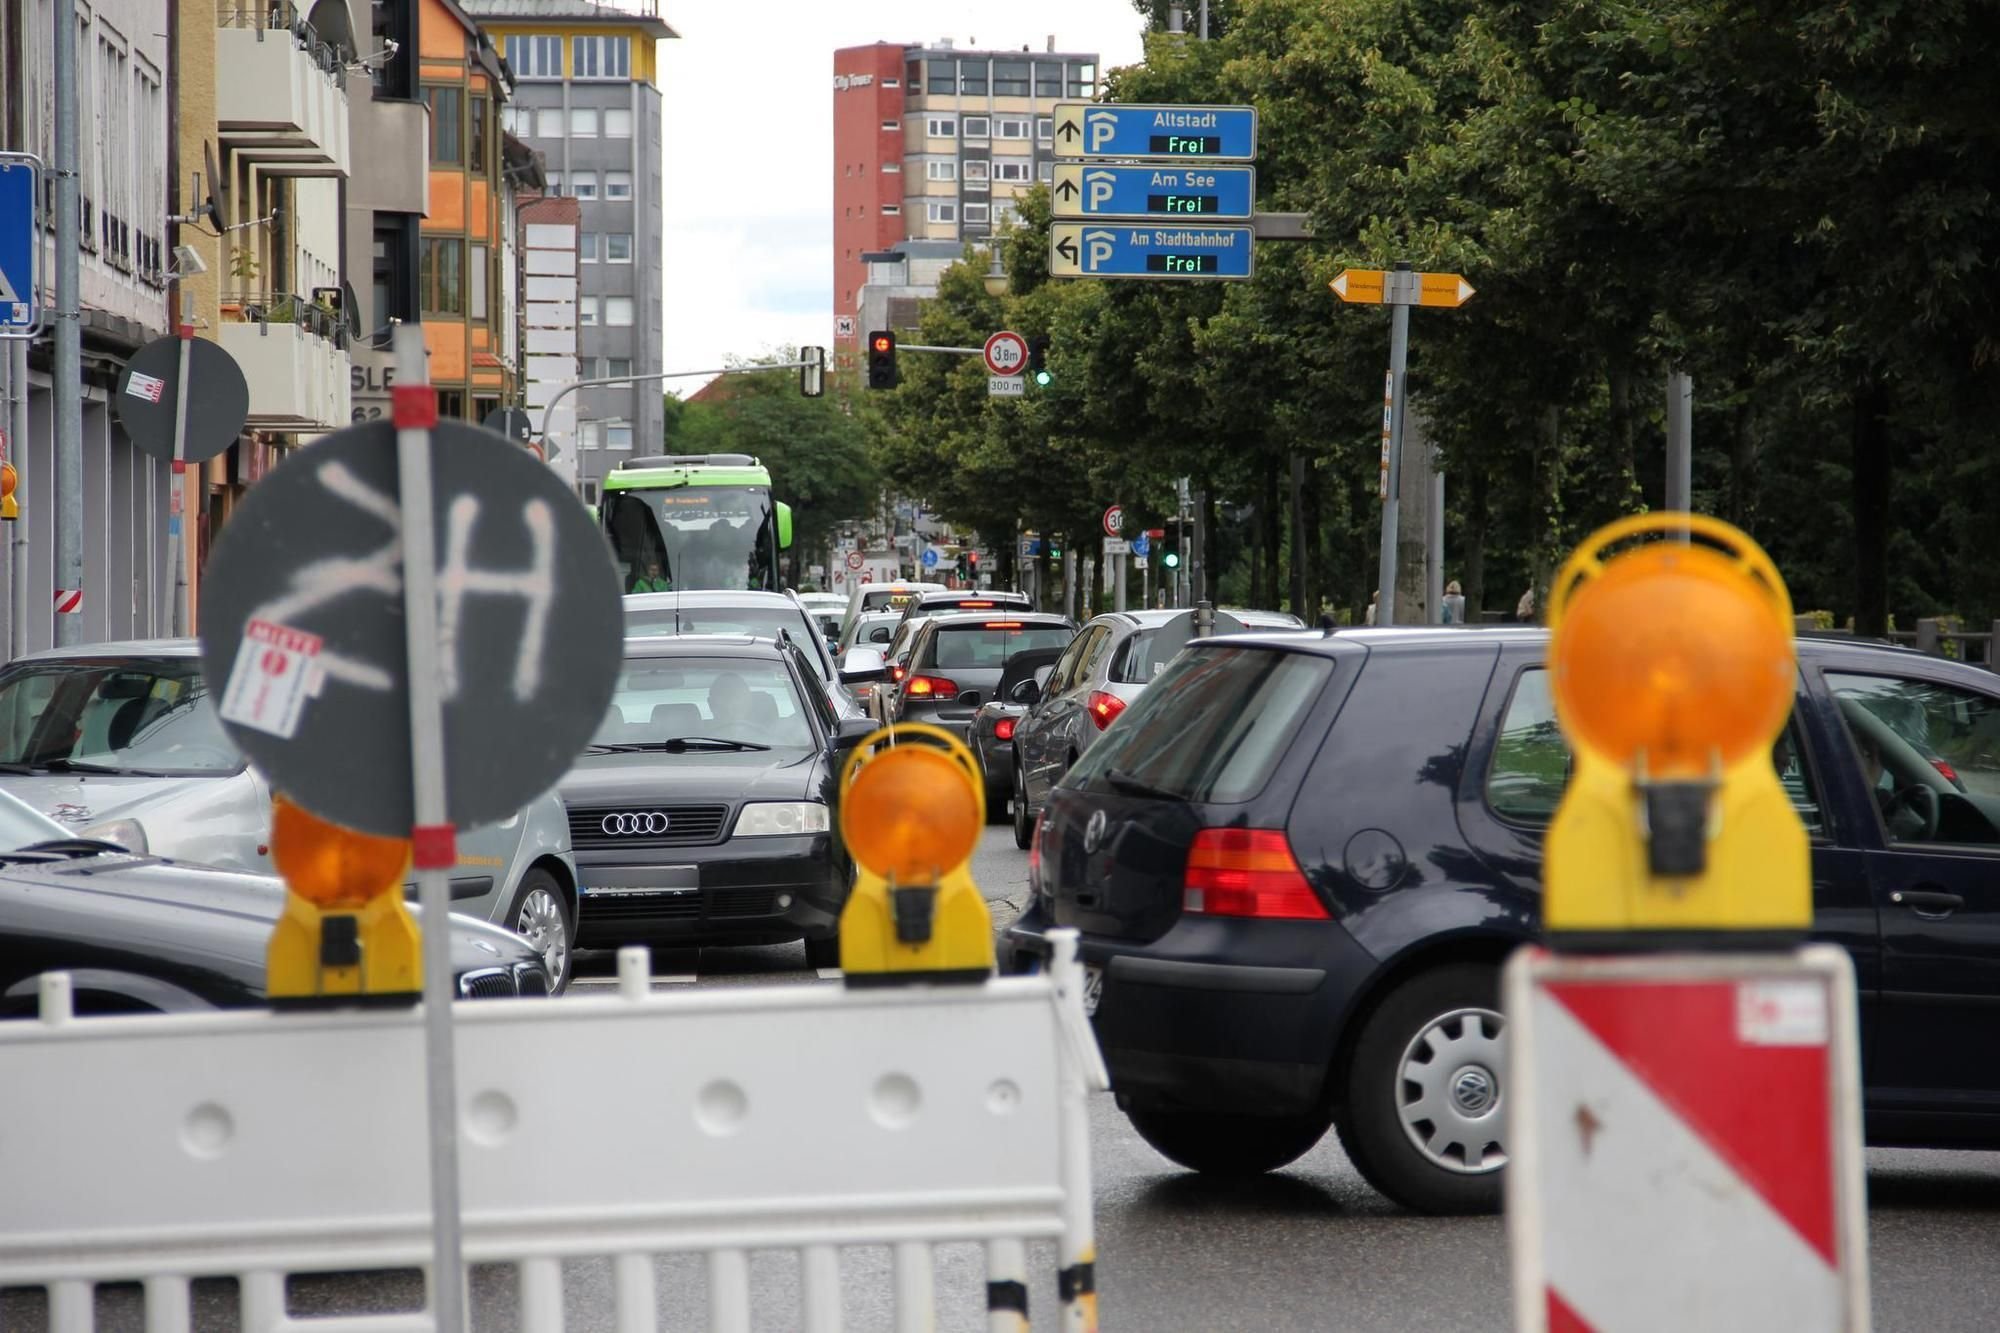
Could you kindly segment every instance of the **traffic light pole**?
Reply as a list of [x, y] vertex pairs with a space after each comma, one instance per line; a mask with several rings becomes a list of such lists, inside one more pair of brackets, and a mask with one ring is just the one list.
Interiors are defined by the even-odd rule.
[[[1395, 597], [1402, 443], [1407, 412], [1405, 387], [1410, 306], [1401, 300], [1393, 303], [1389, 377], [1385, 400], [1388, 471], [1382, 506], [1376, 625], [1395, 624]], [[1395, 266], [1399, 273], [1406, 273], [1411, 267], [1406, 261]]]
[[782, 370], [802, 370], [824, 366], [821, 360], [802, 360], [729, 367], [581, 380], [566, 386], [553, 397], [545, 408], [537, 439], [545, 439], [555, 407], [568, 395], [582, 389], [640, 384], [679, 378], [743, 374]]

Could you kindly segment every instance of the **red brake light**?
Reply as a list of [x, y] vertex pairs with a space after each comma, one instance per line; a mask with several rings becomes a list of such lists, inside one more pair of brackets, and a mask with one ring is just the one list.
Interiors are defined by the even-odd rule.
[[995, 724], [995, 739], [1003, 741], [1011, 740], [1015, 734], [1017, 719], [1009, 717], [1000, 719]]
[[1960, 784], [1959, 776], [1951, 764], [1942, 758], [1933, 758], [1931, 762], [1938, 772], [1948, 780], [1955, 784]]
[[901, 682], [907, 673], [905, 668], [900, 665], [890, 665], [889, 670], [890, 678], [892, 682]]
[[961, 609], [990, 609], [998, 605], [990, 600], [975, 600], [969, 599], [958, 602], [957, 606]]
[[946, 678], [915, 675], [910, 677], [904, 686], [904, 691], [908, 696], [932, 698], [939, 700], [949, 700], [957, 698], [958, 688], [954, 682]]
[[1091, 719], [1099, 730], [1104, 730], [1123, 712], [1127, 705], [1124, 699], [1104, 691], [1093, 691], [1087, 696], [1086, 709]]
[[1010, 630], [1022, 628], [1022, 622], [1016, 621], [998, 621], [994, 622], [985, 622], [981, 628], [991, 630]]
[[1190, 849], [1184, 880], [1184, 910], [1191, 913], [1272, 919], [1329, 919], [1328, 911], [1306, 880], [1282, 830], [1210, 829], [1198, 833]]

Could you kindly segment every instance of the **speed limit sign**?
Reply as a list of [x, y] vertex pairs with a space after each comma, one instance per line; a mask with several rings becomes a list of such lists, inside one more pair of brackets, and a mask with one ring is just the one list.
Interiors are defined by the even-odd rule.
[[1025, 367], [1028, 355], [1025, 339], [1016, 332], [1003, 331], [991, 335], [984, 344], [983, 353], [986, 366], [992, 375], [1006, 377], [1020, 374]]
[[1113, 504], [1106, 509], [1102, 517], [1102, 528], [1106, 536], [1115, 538], [1123, 535], [1123, 511], [1121, 505]]

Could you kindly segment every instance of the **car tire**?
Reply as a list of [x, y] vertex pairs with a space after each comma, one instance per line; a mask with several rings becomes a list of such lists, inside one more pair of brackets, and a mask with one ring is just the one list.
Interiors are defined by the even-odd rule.
[[997, 784], [988, 784], [985, 791], [987, 824], [992, 825], [1007, 823], [1010, 818], [1010, 793], [1007, 787]]
[[1263, 1116], [1227, 1113], [1128, 1110], [1127, 1115], [1135, 1130], [1150, 1146], [1176, 1164], [1206, 1175], [1241, 1177], [1262, 1174], [1288, 1165], [1312, 1149], [1326, 1133], [1330, 1117], [1318, 1111], [1292, 1116]]
[[540, 867], [531, 867], [522, 878], [512, 902], [501, 924], [523, 937], [542, 956], [551, 978], [551, 995], [560, 995], [566, 990], [573, 974], [575, 947], [575, 923], [561, 886], [552, 872]]
[[1033, 817], [1024, 770], [1017, 758], [1014, 767], [1014, 794], [1012, 802], [1012, 822], [1014, 838], [1018, 849], [1025, 851], [1031, 848], [1033, 841]]
[[1341, 1144], [1357, 1170], [1378, 1191], [1413, 1211], [1441, 1215], [1495, 1212], [1501, 1207], [1506, 1127], [1506, 1060], [1496, 967], [1456, 963], [1420, 973], [1392, 990], [1364, 1023], [1346, 1070], [1335, 1072], [1344, 1085], [1335, 1120]]
[[807, 937], [804, 942], [807, 965], [814, 969], [836, 969], [840, 967], [840, 936], [836, 933], [820, 938]]

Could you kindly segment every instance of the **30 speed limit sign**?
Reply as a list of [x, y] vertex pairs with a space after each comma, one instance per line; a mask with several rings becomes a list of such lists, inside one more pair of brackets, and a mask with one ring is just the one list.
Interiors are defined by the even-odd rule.
[[1023, 336], [1011, 331], [1003, 331], [991, 335], [984, 344], [983, 353], [986, 366], [991, 374], [997, 376], [1012, 376], [1020, 374], [1025, 367], [1028, 355], [1027, 345]]

